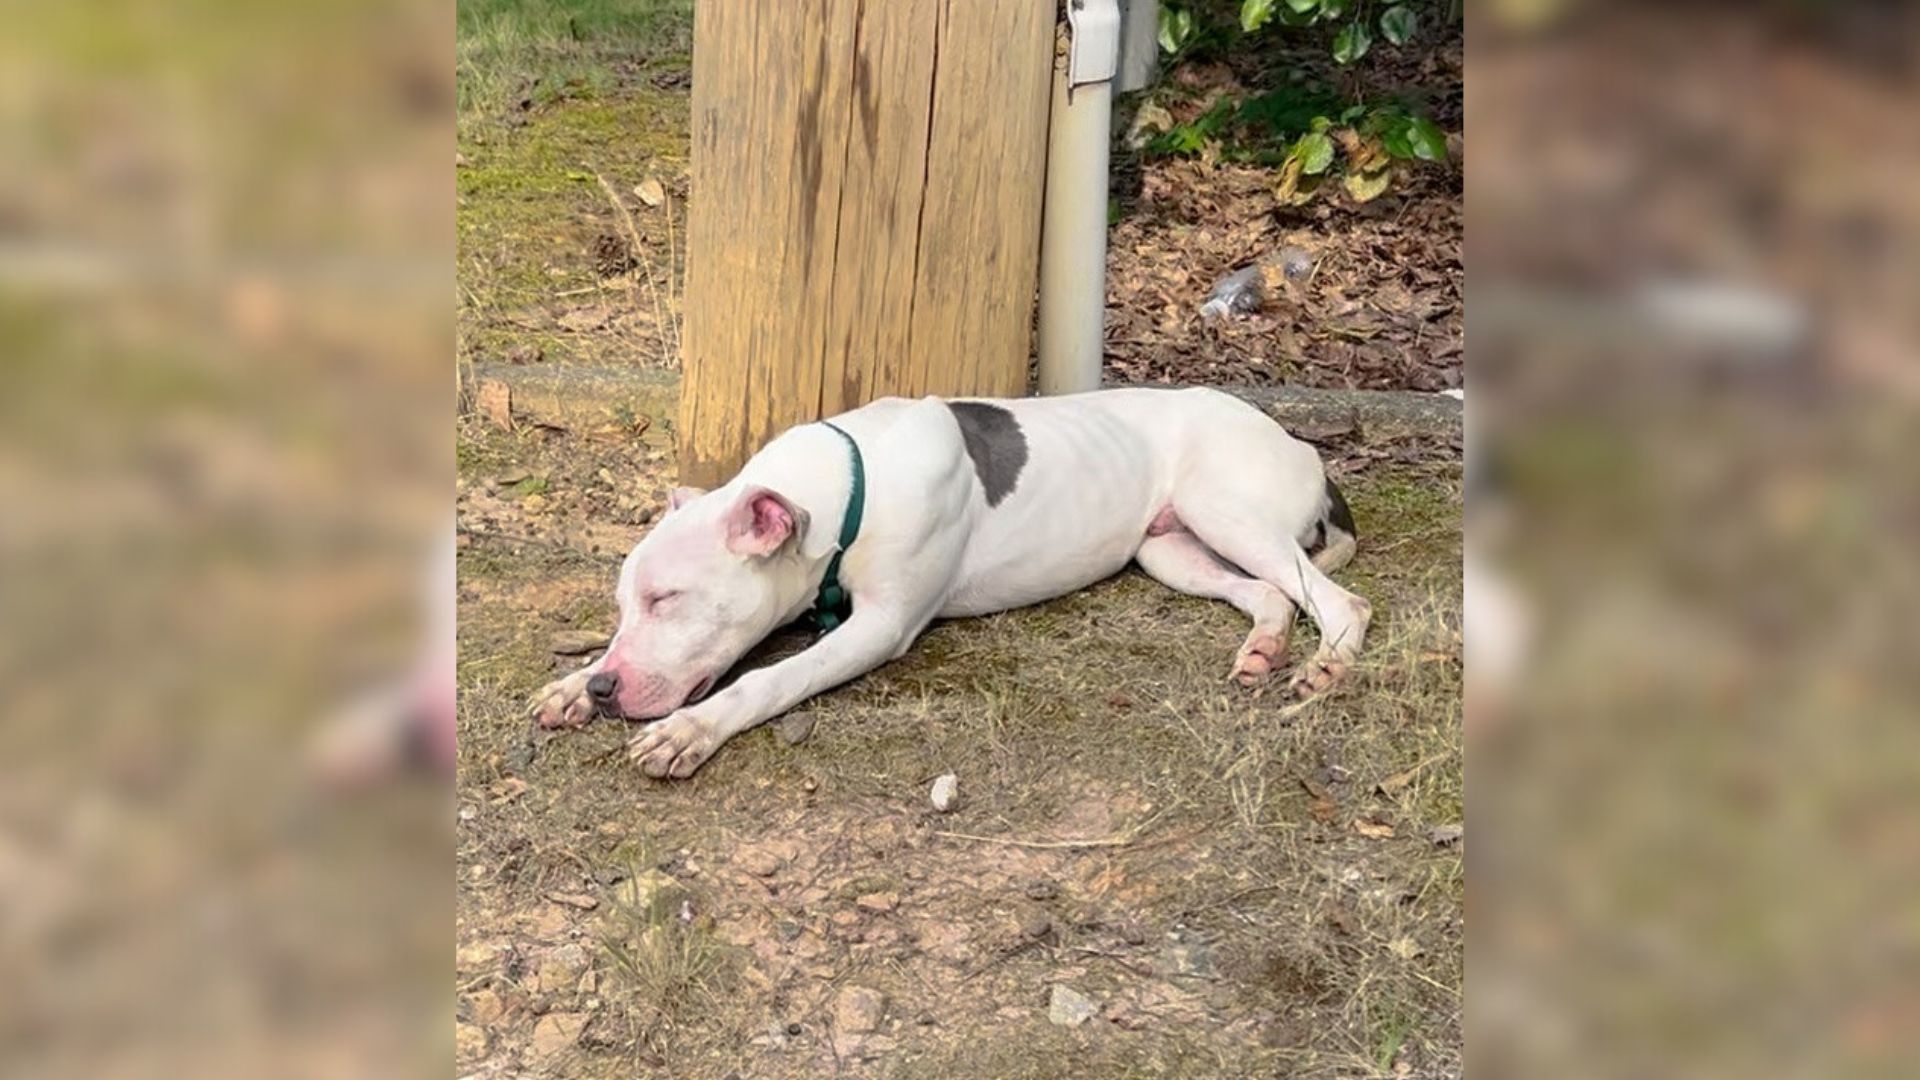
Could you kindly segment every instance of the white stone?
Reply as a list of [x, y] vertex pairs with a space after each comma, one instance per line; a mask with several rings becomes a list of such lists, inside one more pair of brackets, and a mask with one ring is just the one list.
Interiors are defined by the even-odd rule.
[[935, 809], [942, 813], [949, 813], [956, 807], [958, 800], [958, 780], [955, 774], [945, 774], [935, 780], [930, 791], [930, 799]]

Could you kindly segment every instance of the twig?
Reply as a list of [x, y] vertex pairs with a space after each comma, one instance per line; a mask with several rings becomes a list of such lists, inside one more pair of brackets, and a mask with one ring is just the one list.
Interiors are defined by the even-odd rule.
[[1198, 906], [1185, 909], [1184, 915], [1194, 915], [1228, 905], [1240, 899], [1257, 893], [1278, 890], [1284, 886], [1276, 883], [1258, 885], [1243, 889]]
[[663, 204], [667, 227], [669, 254], [666, 270], [667, 284], [667, 311], [672, 320], [674, 360], [679, 362], [682, 346], [679, 317], [674, 315], [675, 285], [677, 257], [672, 197], [666, 193]]
[[979, 975], [1011, 959], [1041, 946], [1041, 942], [1036, 939], [1023, 942], [1001, 952], [962, 976], [959, 982], [966, 983]]
[[1103, 838], [1078, 840], [1046, 841], [1021, 840], [942, 831], [935, 831], [934, 836], [1034, 849], [1060, 849], [1122, 847], [1134, 843], [1145, 828], [1158, 818], [1157, 814], [1122, 834]]
[[[588, 286], [558, 292], [553, 295], [557, 298], [567, 298], [602, 291], [616, 291], [620, 286], [601, 281]], [[630, 279], [625, 282], [625, 287], [632, 288], [635, 283]]]
[[611, 564], [623, 561], [622, 557], [587, 552], [566, 543], [517, 534], [462, 526], [456, 532], [484, 540], [493, 540], [535, 546], [576, 556], [583, 559]]
[[1128, 970], [1144, 976], [1151, 976], [1151, 971], [1123, 956], [1116, 953], [1085, 947], [1074, 946], [1069, 951], [1110, 959]]
[[596, 173], [596, 179], [617, 211], [629, 241], [645, 267], [645, 276], [652, 296], [656, 314], [656, 322], [664, 336], [670, 332], [661, 303], [658, 288], [654, 281], [651, 261], [632, 215], [613, 187], [604, 176]]
[[949, 838], [1035, 849], [1059, 849], [1116, 847], [1130, 845], [1136, 837], [1129, 835], [1096, 839], [1057, 841], [1029, 841], [941, 831], [936, 831], [934, 835]]

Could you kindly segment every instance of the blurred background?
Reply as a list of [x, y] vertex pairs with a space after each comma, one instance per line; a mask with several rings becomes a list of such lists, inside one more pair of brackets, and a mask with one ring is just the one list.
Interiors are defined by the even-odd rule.
[[[1903, 1074], [1920, 1020], [1920, 734], [1912, 640], [1920, 326], [1920, 22], [1903, 3], [1584, 4], [1561, 0], [1489, 0], [1469, 13], [1471, 439], [1468, 579], [1473, 916], [1469, 1055], [1487, 1076]], [[433, 777], [343, 795], [320, 774], [313, 746], [332, 718], [404, 685], [432, 653], [451, 575], [429, 569], [446, 529], [451, 466], [453, 3], [46, 3], [0, 0], [0, 813], [0, 1071], [10, 1075], [358, 1075], [447, 1070], [452, 876], [447, 792]]]
[[382, 785], [345, 799], [339, 780], [393, 771], [410, 747], [380, 734], [346, 750], [319, 734], [346, 713], [401, 715], [438, 637], [451, 638], [451, 562], [430, 575], [436, 541], [451, 546], [452, 1], [256, 4], [225, 0], [38, 3], [0, 0], [0, 757], [0, 1074], [15, 1076], [352, 1075], [445, 1071], [452, 1065], [446, 988], [451, 922], [451, 810], [444, 779]]
[[1471, 799], [1469, 1057], [1488, 1076], [1841, 1076], [1911, 1074], [1911, 1034], [1920, 1028], [1919, 749], [1912, 636], [1920, 341], [1919, 25], [1912, 5], [1891, 3], [1584, 4], [1546, 0], [1491, 0], [1471, 15], [1468, 92], [1471, 371], [1467, 596]]

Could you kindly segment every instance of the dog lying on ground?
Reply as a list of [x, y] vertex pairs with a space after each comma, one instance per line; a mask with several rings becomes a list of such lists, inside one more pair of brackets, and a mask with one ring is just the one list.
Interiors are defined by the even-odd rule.
[[[1355, 525], [1316, 452], [1250, 405], [1220, 391], [1197, 389], [1113, 389], [1063, 397], [1004, 400], [887, 399], [783, 433], [754, 456], [731, 482], [713, 491], [675, 490], [667, 514], [625, 559], [617, 583], [618, 630], [602, 659], [551, 683], [535, 696], [532, 715], [543, 728], [582, 726], [599, 713], [652, 722], [630, 741], [629, 756], [653, 777], [688, 777], [729, 738], [903, 654], [934, 618], [988, 614], [1058, 597], [1113, 575], [1132, 561], [1176, 591], [1228, 601], [1254, 620], [1230, 673], [1246, 686], [1264, 682], [1284, 660], [1296, 607], [1305, 609], [1320, 627], [1320, 648], [1292, 676], [1291, 689], [1304, 694], [1322, 692], [1340, 680], [1362, 649], [1372, 607], [1327, 577], [1355, 552]], [[706, 693], [752, 646], [812, 610], [830, 631], [800, 654], [743, 675], [710, 697]]]

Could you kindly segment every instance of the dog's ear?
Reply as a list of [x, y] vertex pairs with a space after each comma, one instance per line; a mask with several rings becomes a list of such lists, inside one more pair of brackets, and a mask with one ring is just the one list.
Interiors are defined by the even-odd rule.
[[676, 511], [702, 495], [706, 494], [706, 489], [684, 486], [674, 488], [668, 499], [668, 512]]
[[778, 493], [762, 486], [750, 486], [742, 492], [729, 512], [725, 522], [726, 542], [729, 549], [737, 554], [761, 557], [773, 554], [795, 537], [804, 533], [807, 521], [806, 512], [796, 507]]

